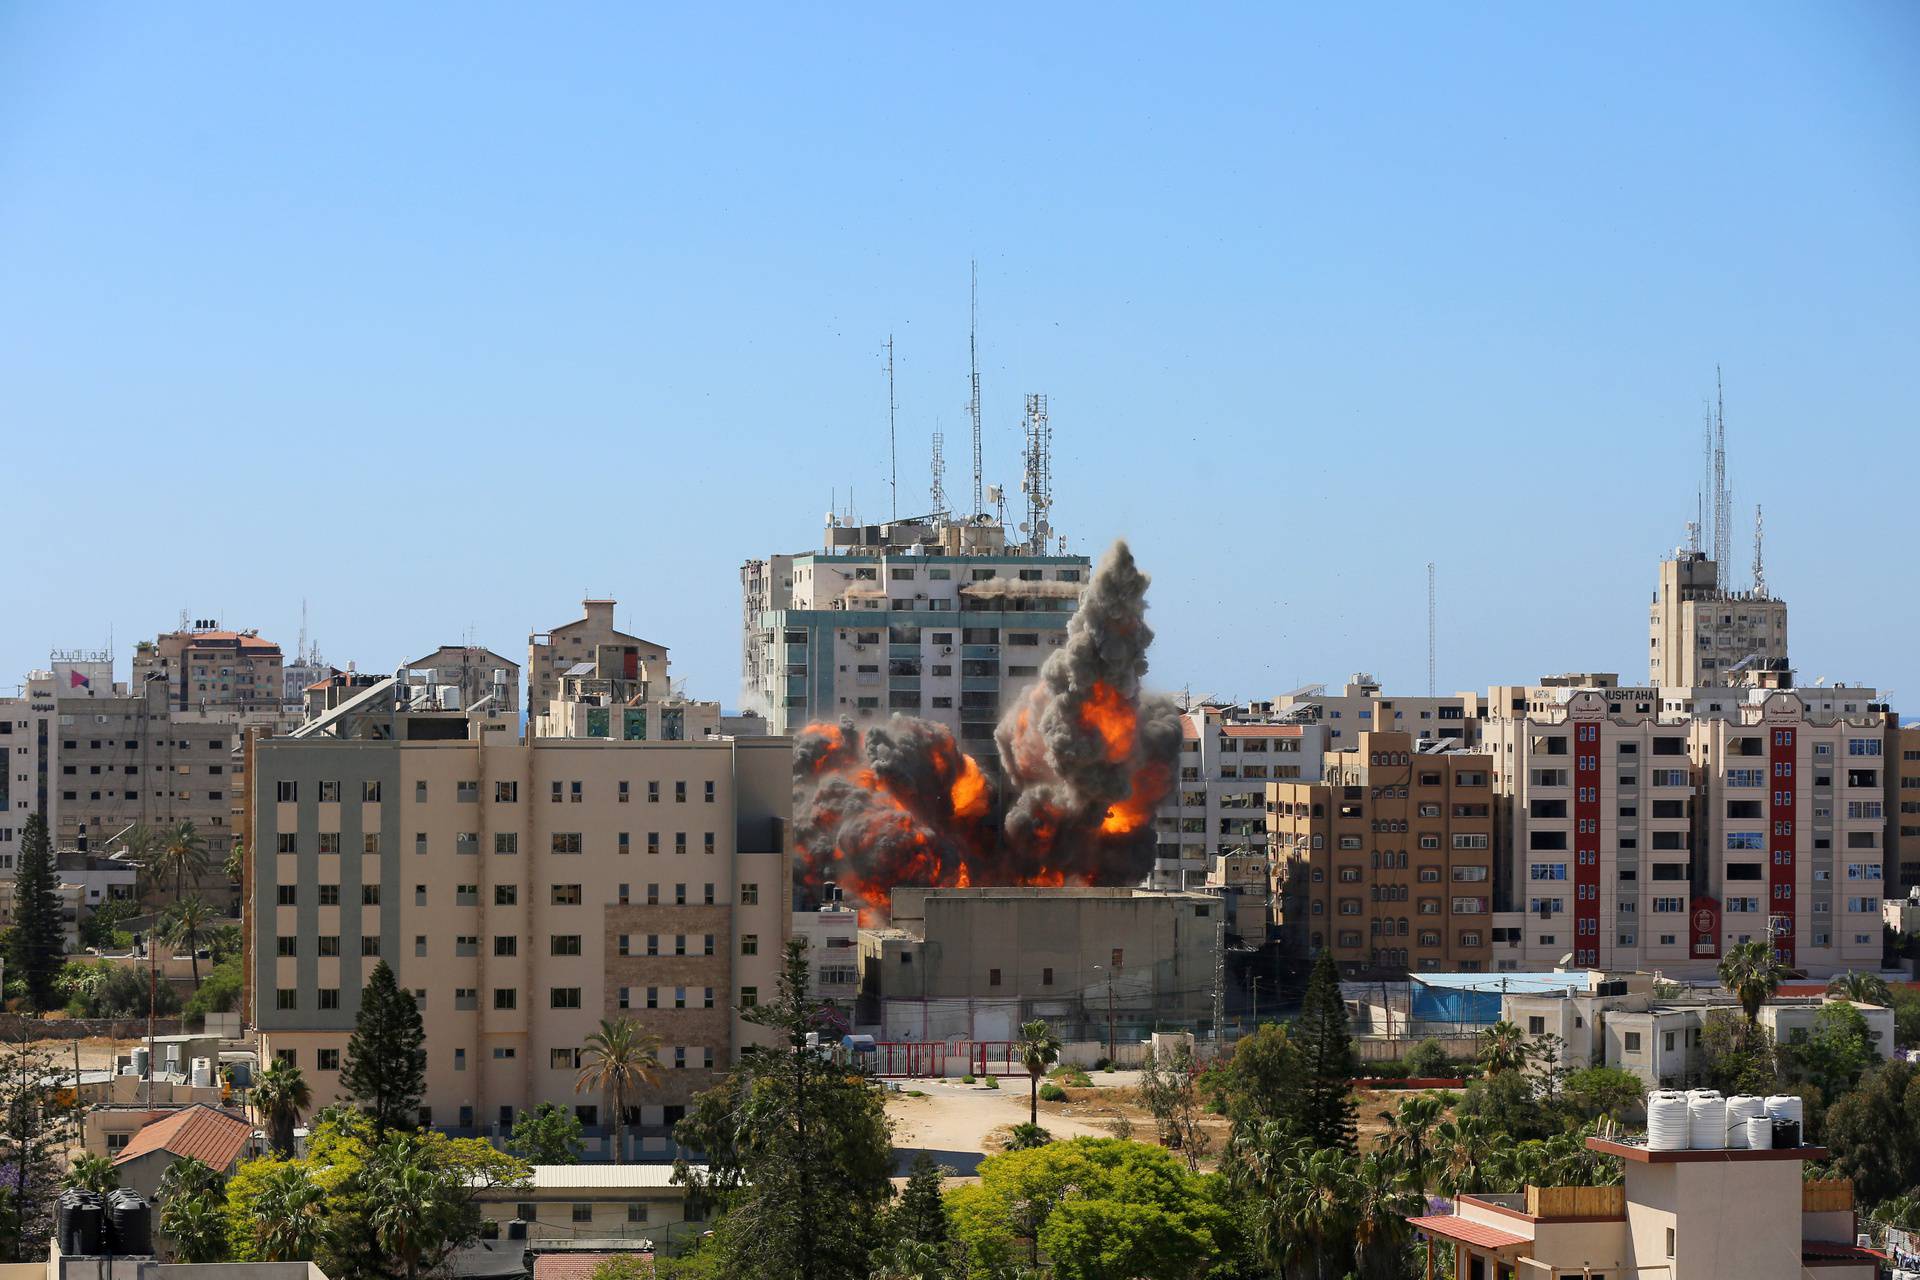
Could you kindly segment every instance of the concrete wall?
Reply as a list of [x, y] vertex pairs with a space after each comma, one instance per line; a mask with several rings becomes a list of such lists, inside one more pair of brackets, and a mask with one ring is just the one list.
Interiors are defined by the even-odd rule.
[[[1802, 1164], [1796, 1160], [1726, 1160], [1641, 1164], [1629, 1161], [1625, 1170], [1632, 1263], [1644, 1270], [1666, 1266], [1674, 1276], [1775, 1276], [1791, 1274], [1799, 1265], [1802, 1230], [1801, 1198]], [[1667, 1229], [1675, 1229], [1675, 1251], [1671, 1258], [1666, 1253]], [[1741, 1206], [1737, 1219], [1729, 1218], [1729, 1206]]]

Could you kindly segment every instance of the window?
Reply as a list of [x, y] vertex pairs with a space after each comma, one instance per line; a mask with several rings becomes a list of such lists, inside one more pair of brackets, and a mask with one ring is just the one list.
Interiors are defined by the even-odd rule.
[[494, 902], [496, 906], [513, 906], [517, 904], [517, 886], [511, 885], [496, 885], [494, 891]]
[[317, 993], [317, 1007], [322, 1010], [338, 1010], [340, 1006], [340, 988], [320, 988]]
[[377, 884], [362, 885], [361, 896], [363, 906], [379, 906], [381, 898], [381, 886]]
[[297, 1009], [297, 993], [294, 989], [280, 988], [275, 992], [276, 1010], [288, 1011]]
[[582, 888], [581, 884], [553, 884], [551, 888], [551, 905], [561, 906], [566, 905], [580, 905], [583, 901]]
[[740, 899], [741, 905], [757, 905], [759, 900], [758, 883], [741, 883], [740, 888]]
[[517, 840], [517, 832], [495, 832], [494, 837], [494, 853], [498, 855], [513, 855], [518, 853]]
[[497, 803], [517, 803], [517, 781], [497, 781], [495, 788], [495, 799]]
[[583, 850], [582, 834], [577, 832], [565, 833], [557, 832], [552, 835], [552, 852], [556, 854], [580, 854]]
[[686, 782], [683, 780], [679, 780], [674, 783], [675, 791], [675, 803], [685, 803], [686, 799]]
[[758, 938], [756, 934], [742, 934], [740, 941], [740, 955], [745, 956], [753, 956], [758, 954]]
[[740, 1005], [742, 1009], [757, 1007], [757, 988], [752, 986], [742, 986], [740, 993]]
[[323, 1071], [338, 1071], [340, 1062], [340, 1050], [336, 1048], [322, 1048], [317, 1051], [317, 1069]]
[[582, 955], [582, 935], [550, 935], [550, 956], [577, 956]]
[[656, 780], [652, 780], [647, 783], [647, 799], [649, 803], [658, 803], [660, 799], [660, 783]]
[[276, 954], [281, 957], [294, 957], [297, 953], [297, 939], [293, 937], [278, 937], [276, 941]]
[[989, 971], [989, 987], [997, 987], [1001, 985], [1001, 969], [992, 967]]
[[1626, 1053], [1639, 1053], [1641, 1049], [1641, 1034], [1637, 1032], [1626, 1032], [1623, 1036], [1623, 1048]]
[[276, 887], [276, 905], [285, 906], [292, 906], [297, 905], [296, 896], [296, 886], [290, 885], [280, 885]]
[[495, 988], [493, 995], [493, 1006], [495, 1010], [504, 1011], [510, 1011], [517, 1008], [517, 988]]
[[277, 781], [277, 798], [279, 802], [289, 803], [298, 801], [298, 781], [286, 780]]

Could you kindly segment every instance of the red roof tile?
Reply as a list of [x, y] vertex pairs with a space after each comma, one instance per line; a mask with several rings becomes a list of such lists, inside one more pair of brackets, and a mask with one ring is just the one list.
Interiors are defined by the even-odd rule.
[[1409, 1225], [1428, 1234], [1483, 1248], [1496, 1249], [1531, 1245], [1527, 1238], [1501, 1231], [1487, 1225], [1455, 1215], [1429, 1215], [1408, 1218]]
[[1842, 1260], [1868, 1262], [1887, 1259], [1886, 1253], [1842, 1242], [1814, 1240], [1802, 1240], [1802, 1258]]
[[620, 1257], [631, 1257], [651, 1265], [653, 1255], [649, 1252], [635, 1252], [623, 1253], [535, 1253], [532, 1280], [588, 1280], [601, 1263]]
[[1298, 737], [1303, 735], [1303, 727], [1297, 724], [1228, 724], [1222, 726], [1222, 732], [1229, 737]]
[[233, 1165], [244, 1149], [253, 1132], [252, 1125], [236, 1115], [201, 1104], [196, 1104], [148, 1124], [138, 1131], [113, 1161], [117, 1165], [155, 1151], [163, 1151], [173, 1156], [198, 1159], [215, 1170], [225, 1171]]

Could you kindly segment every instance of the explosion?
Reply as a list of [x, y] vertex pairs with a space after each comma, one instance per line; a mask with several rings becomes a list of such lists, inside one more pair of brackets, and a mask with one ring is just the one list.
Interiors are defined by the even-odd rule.
[[[893, 885], [1122, 885], [1136, 883], [1149, 872], [1155, 844], [1151, 817], [1171, 788], [1181, 732], [1177, 710], [1169, 700], [1142, 692], [1152, 634], [1144, 619], [1147, 576], [1139, 571], [1126, 544], [1117, 542], [1097, 568], [1067, 629], [1067, 641], [1048, 658], [1037, 679], [1006, 710], [994, 736], [1005, 794], [996, 797], [985, 773], [943, 725], [900, 714], [863, 733], [851, 722], [808, 725], [795, 742], [795, 833], [802, 887], [815, 892], [828, 880], [867, 907], [886, 913]], [[991, 819], [998, 798], [1003, 816], [997, 827]]]

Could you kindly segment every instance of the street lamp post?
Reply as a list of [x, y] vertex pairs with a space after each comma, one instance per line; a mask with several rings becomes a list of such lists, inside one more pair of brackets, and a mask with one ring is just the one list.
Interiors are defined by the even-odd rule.
[[1110, 1067], [1117, 1065], [1114, 1061], [1115, 1045], [1112, 970], [1107, 966], [1096, 964], [1092, 966], [1096, 971], [1104, 971], [1106, 976], [1107, 1012], [1107, 1030], [1108, 1060]]

